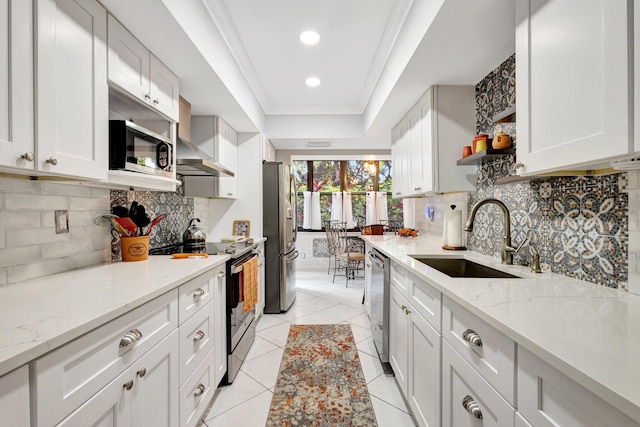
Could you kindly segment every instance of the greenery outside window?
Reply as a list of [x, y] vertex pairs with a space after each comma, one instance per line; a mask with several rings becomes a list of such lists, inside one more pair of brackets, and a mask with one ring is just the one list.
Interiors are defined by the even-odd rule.
[[292, 169], [296, 182], [298, 205], [297, 217], [298, 221], [298, 228], [302, 231], [304, 202], [303, 191], [320, 192], [320, 205], [322, 222], [330, 220], [331, 212], [332, 192], [347, 191], [352, 194], [353, 217], [357, 227], [364, 226], [365, 210], [365, 195], [367, 191], [383, 191], [387, 193], [387, 199], [389, 222], [402, 224], [402, 199], [393, 199], [391, 191], [392, 178], [391, 173], [391, 161], [387, 160], [378, 161], [356, 160], [344, 160], [340, 161], [332, 160], [294, 160]]

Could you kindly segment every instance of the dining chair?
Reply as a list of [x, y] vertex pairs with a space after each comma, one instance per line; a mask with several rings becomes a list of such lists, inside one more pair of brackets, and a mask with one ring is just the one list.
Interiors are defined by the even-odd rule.
[[335, 255], [334, 273], [332, 282], [335, 283], [335, 277], [339, 275], [337, 271], [344, 270], [346, 279], [346, 286], [348, 286], [348, 281], [356, 278], [356, 272], [362, 270], [365, 258], [362, 242], [358, 237], [351, 237], [347, 235], [346, 223], [341, 222], [331, 222], [329, 225], [328, 239]]

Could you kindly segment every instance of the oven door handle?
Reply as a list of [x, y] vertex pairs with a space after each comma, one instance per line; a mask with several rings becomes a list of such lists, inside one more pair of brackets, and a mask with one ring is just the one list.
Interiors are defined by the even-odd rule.
[[257, 256], [255, 253], [247, 259], [241, 264], [237, 265], [232, 265], [231, 268], [231, 274], [237, 274], [243, 271], [244, 269], [244, 265], [249, 261]]

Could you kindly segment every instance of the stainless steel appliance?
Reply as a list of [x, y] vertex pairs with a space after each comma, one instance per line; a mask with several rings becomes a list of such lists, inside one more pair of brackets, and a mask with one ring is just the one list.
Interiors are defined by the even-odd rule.
[[223, 385], [232, 383], [255, 339], [255, 308], [243, 313], [244, 302], [239, 300], [241, 281], [241, 274], [244, 264], [258, 255], [257, 244], [243, 242], [234, 244], [230, 243], [206, 242], [204, 251], [200, 250], [195, 251], [189, 250], [182, 244], [170, 245], [149, 250], [150, 255], [166, 255], [174, 253], [186, 252], [214, 254], [227, 254], [231, 257], [226, 264], [226, 335], [228, 360], [227, 373], [222, 381]]
[[264, 162], [263, 167], [263, 234], [267, 239], [265, 243], [265, 313], [273, 314], [288, 310], [296, 299], [295, 260], [299, 256], [295, 246], [297, 236], [297, 224], [296, 215], [297, 209], [295, 184], [288, 165], [280, 162]]
[[388, 374], [393, 373], [389, 361], [389, 319], [390, 297], [390, 261], [388, 257], [373, 248], [369, 254], [372, 263], [371, 284], [371, 328], [373, 340], [385, 373]]
[[109, 120], [109, 161], [111, 170], [125, 170], [160, 176], [173, 177], [173, 145], [170, 139], [166, 138], [130, 121], [122, 120]]

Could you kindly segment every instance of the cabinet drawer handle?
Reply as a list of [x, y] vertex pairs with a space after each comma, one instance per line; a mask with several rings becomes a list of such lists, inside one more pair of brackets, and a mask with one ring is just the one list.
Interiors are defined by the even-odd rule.
[[468, 413], [472, 415], [475, 419], [484, 419], [480, 408], [478, 404], [471, 396], [467, 395], [462, 399], [462, 405]]
[[120, 347], [126, 347], [132, 344], [141, 339], [143, 335], [142, 334], [138, 329], [132, 329], [124, 335], [119, 344]]
[[205, 332], [201, 331], [203, 330], [198, 330], [195, 334], [193, 341], [198, 341], [202, 340], [205, 336]]
[[25, 153], [21, 155], [21, 158], [29, 162], [35, 161], [34, 160], [34, 156], [33, 152], [25, 152]]
[[133, 380], [129, 380], [128, 382], [123, 385], [123, 388], [128, 391], [133, 387]]
[[145, 376], [146, 374], [146, 368], [144, 368], [142, 369], [138, 371], [137, 370], [137, 375], [141, 378]]
[[471, 329], [468, 329], [462, 334], [462, 338], [469, 343], [474, 346], [481, 347], [483, 347], [482, 339], [480, 337], [475, 331]]
[[193, 295], [194, 300], [195, 298], [199, 298], [205, 295], [206, 292], [201, 288], [197, 288]]
[[203, 394], [206, 388], [205, 387], [203, 384], [199, 384], [196, 388], [194, 392], [194, 397], [197, 397]]
[[225, 272], [219, 272], [217, 276], [220, 279], [224, 278], [226, 276]]

